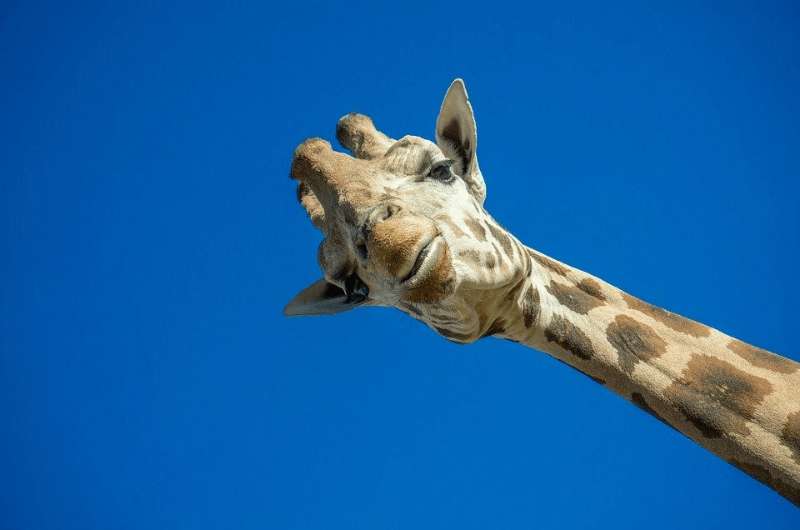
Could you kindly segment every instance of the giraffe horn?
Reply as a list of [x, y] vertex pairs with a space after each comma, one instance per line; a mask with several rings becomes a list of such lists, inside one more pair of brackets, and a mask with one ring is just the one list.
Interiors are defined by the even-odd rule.
[[344, 207], [351, 210], [362, 203], [370, 197], [368, 182], [370, 173], [364, 161], [333, 150], [328, 142], [319, 138], [309, 138], [296, 148], [292, 163], [291, 174], [293, 178], [304, 184], [307, 188], [301, 187], [300, 199], [313, 219], [318, 218], [326, 211], [330, 218], [331, 212]]
[[350, 150], [354, 157], [369, 160], [382, 157], [395, 141], [376, 128], [372, 120], [366, 115], [355, 113], [350, 113], [340, 118], [337, 124], [336, 135], [341, 145]]

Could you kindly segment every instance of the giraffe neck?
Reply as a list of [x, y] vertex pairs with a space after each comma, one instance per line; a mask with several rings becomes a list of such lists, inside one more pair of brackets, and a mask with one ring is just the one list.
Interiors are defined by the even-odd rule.
[[699, 444], [777, 491], [800, 506], [800, 364], [736, 340], [714, 329], [648, 304], [592, 276], [528, 249], [530, 274], [522, 281], [502, 293], [489, 321], [487, 333], [512, 340], [548, 353], [630, 401]]

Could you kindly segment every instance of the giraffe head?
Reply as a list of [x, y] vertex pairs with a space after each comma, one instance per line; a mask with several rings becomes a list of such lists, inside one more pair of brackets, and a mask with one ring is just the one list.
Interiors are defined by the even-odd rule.
[[298, 197], [313, 222], [324, 234], [317, 257], [325, 277], [300, 292], [285, 308], [286, 315], [334, 314], [361, 306], [395, 306], [430, 325], [449, 338], [465, 342], [478, 338], [487, 325], [479, 310], [481, 301], [491, 297], [487, 292], [515, 282], [526, 274], [526, 259], [517, 241], [503, 230], [484, 209], [486, 189], [476, 155], [477, 140], [475, 119], [463, 82], [459, 78], [449, 87], [436, 122], [436, 142], [409, 135], [395, 141], [376, 129], [372, 121], [364, 115], [349, 114], [338, 120], [337, 139], [353, 156], [334, 151], [328, 142], [317, 138], [308, 139], [295, 150], [290, 176], [299, 181]]

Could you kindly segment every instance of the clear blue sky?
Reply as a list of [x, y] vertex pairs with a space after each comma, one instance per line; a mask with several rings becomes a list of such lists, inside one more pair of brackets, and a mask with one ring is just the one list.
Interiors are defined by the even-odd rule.
[[798, 360], [800, 117], [800, 12], [795, 2], [639, 5], [507, 5], [500, 2], [385, 5], [287, 3], [223, 9], [190, 2], [167, 9], [67, 3], [4, 2], [0, 10], [0, 213], [2, 231], [0, 345], [0, 527], [10, 529], [604, 528], [800, 528], [800, 510], [611, 393], [538, 352], [490, 338], [468, 347], [452, 345], [398, 312], [373, 308], [330, 318], [285, 320], [280, 310], [296, 291], [319, 275], [314, 253], [320, 238], [294, 200], [294, 186], [287, 177], [292, 150], [306, 136], [333, 138], [336, 119], [350, 110], [370, 114], [387, 133], [431, 135], [440, 100], [453, 77], [465, 78], [479, 122], [479, 159], [489, 187], [488, 209], [527, 244], [646, 299]]

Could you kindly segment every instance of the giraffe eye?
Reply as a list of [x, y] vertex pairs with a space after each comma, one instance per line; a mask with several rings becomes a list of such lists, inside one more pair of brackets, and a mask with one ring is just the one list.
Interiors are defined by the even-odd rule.
[[445, 183], [450, 183], [454, 180], [455, 176], [452, 170], [453, 160], [446, 159], [434, 163], [430, 168], [428, 176], [433, 179]]

